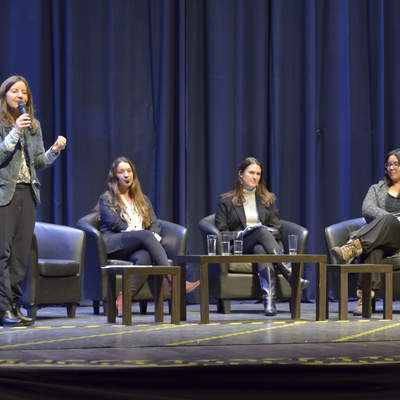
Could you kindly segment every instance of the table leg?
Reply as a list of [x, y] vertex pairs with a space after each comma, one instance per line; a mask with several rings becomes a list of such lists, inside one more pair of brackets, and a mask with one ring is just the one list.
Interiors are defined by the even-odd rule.
[[172, 283], [171, 304], [171, 323], [174, 324], [180, 324], [180, 317], [179, 313], [180, 309], [180, 284], [181, 286], [180, 277], [180, 270], [177, 274], [173, 274], [172, 277]]
[[292, 319], [296, 319], [294, 320], [300, 319], [300, 313], [301, 291], [300, 276], [301, 268], [301, 264], [297, 263], [292, 263], [292, 280], [291, 284], [292, 294], [291, 299], [292, 305], [291, 310], [292, 308]]
[[363, 273], [362, 276], [362, 317], [365, 318], [370, 318], [371, 316], [371, 301], [372, 279], [372, 274], [368, 272], [369, 273]]
[[348, 273], [340, 268], [339, 275], [339, 320], [347, 320], [348, 318]]
[[122, 286], [123, 308], [123, 324], [126, 325], [132, 325], [132, 303], [131, 282], [131, 278], [132, 274], [125, 270], [122, 274]]
[[392, 271], [388, 272], [385, 272], [383, 277], [384, 281], [384, 288], [385, 292], [384, 297], [384, 319], [392, 319], [392, 312], [393, 290], [393, 275]]
[[164, 312], [163, 307], [163, 275], [157, 275], [155, 276], [154, 276], [155, 298], [155, 322], [158, 323], [162, 323], [163, 321], [163, 316]]
[[326, 263], [317, 263], [317, 280], [316, 287], [317, 285], [316, 296], [316, 320], [321, 321], [326, 320], [327, 316], [327, 309], [328, 305], [327, 298], [327, 270]]
[[107, 319], [108, 323], [115, 323], [116, 319], [116, 277], [114, 273], [107, 271], [107, 299], [108, 303], [107, 310]]
[[186, 308], [186, 264], [184, 263], [185, 264], [180, 264], [181, 269], [180, 280], [180, 320], [182, 321], [186, 321], [187, 317]]
[[201, 324], [209, 324], [209, 299], [208, 276], [208, 263], [201, 263], [200, 266], [200, 302]]

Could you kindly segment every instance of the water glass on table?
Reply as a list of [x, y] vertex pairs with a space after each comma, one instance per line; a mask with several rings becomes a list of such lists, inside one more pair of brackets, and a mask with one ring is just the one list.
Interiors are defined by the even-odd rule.
[[289, 254], [295, 255], [296, 253], [297, 255], [297, 244], [298, 240], [297, 235], [291, 234], [289, 235], [288, 236], [288, 244]]
[[208, 255], [216, 255], [216, 235], [214, 234], [208, 234], [207, 237], [207, 247]]
[[225, 232], [221, 233], [221, 249], [222, 247], [221, 255], [230, 255], [230, 244], [232, 236], [232, 233], [230, 232]]
[[239, 230], [238, 232], [234, 232], [233, 237], [233, 254], [236, 255], [242, 255], [243, 253], [243, 240], [241, 236], [240, 235], [241, 232]]

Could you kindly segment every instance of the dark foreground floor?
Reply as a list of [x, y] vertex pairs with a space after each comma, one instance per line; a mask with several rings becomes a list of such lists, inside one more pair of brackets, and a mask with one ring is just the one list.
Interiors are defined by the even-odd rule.
[[[399, 398], [400, 365], [400, 303], [394, 302], [393, 320], [382, 320], [381, 305], [378, 301], [377, 312], [368, 321], [349, 314], [349, 321], [338, 321], [337, 304], [330, 303], [330, 320], [315, 322], [315, 304], [302, 304], [301, 321], [291, 321], [287, 302], [278, 304], [279, 315], [270, 319], [262, 314], [262, 305], [251, 302], [238, 302], [233, 304], [231, 314], [217, 314], [214, 305], [210, 307], [210, 325], [199, 325], [199, 305], [188, 306], [188, 319], [179, 325], [171, 325], [167, 313], [164, 324], [155, 324], [152, 303], [146, 316], [139, 315], [137, 306], [133, 306], [133, 325], [108, 324], [104, 315], [94, 316], [90, 306], [79, 306], [76, 319], [67, 319], [65, 308], [55, 307], [39, 309], [38, 319], [33, 327], [15, 328], [0, 328], [0, 399], [70, 399], [76, 396], [87, 399], [234, 399], [238, 398], [265, 399], [302, 399]], [[351, 301], [348, 308], [353, 309], [355, 303]]]

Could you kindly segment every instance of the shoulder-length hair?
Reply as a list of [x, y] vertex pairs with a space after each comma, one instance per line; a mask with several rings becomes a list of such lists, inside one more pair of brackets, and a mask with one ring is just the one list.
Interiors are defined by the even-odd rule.
[[241, 205], [245, 202], [245, 198], [243, 192], [243, 184], [242, 179], [240, 175], [251, 165], [254, 164], [258, 165], [261, 169], [261, 173], [260, 180], [256, 188], [256, 193], [261, 199], [262, 203], [267, 207], [273, 204], [276, 200], [276, 196], [272, 192], [268, 191], [264, 181], [263, 174], [263, 169], [261, 164], [256, 158], [252, 157], [246, 157], [241, 163], [238, 168], [237, 173], [237, 177], [235, 186], [234, 191], [226, 195], [228, 196], [232, 196], [232, 200], [233, 204], [237, 206]]
[[[397, 148], [387, 153], [384, 163], [386, 164], [387, 163], [390, 156], [394, 155], [397, 159], [400, 165], [400, 148]], [[384, 173], [384, 180], [388, 187], [392, 186], [394, 183], [391, 179], [389, 175], [386, 167], [385, 166]]]
[[10, 88], [17, 82], [22, 81], [26, 85], [28, 98], [26, 104], [26, 108], [27, 112], [30, 116], [32, 121], [32, 132], [36, 133], [39, 125], [37, 120], [34, 116], [34, 110], [33, 99], [30, 87], [27, 80], [23, 77], [18, 75], [14, 75], [9, 77], [1, 84], [0, 89], [0, 122], [3, 126], [11, 128], [15, 123], [14, 119], [10, 112], [7, 102], [6, 95]]
[[121, 216], [125, 210], [125, 205], [121, 197], [118, 184], [118, 177], [117, 172], [119, 164], [122, 162], [128, 163], [132, 169], [133, 177], [133, 182], [129, 190], [130, 197], [133, 199], [134, 205], [138, 214], [142, 216], [144, 229], [147, 229], [151, 224], [151, 214], [150, 207], [147, 201], [145, 200], [137, 174], [136, 169], [131, 160], [125, 157], [118, 157], [112, 164], [108, 174], [107, 183], [107, 189], [111, 196], [112, 201], [116, 207], [122, 211]]

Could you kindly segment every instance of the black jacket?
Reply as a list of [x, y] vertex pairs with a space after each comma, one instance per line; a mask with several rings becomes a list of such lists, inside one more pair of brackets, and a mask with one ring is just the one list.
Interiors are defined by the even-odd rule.
[[[100, 197], [99, 201], [101, 221], [100, 231], [101, 231], [105, 244], [107, 253], [109, 254], [122, 249], [122, 238], [123, 232], [128, 226], [127, 222], [121, 218], [119, 211], [112, 203], [110, 192], [105, 192]], [[162, 236], [162, 230], [161, 225], [155, 214], [150, 201], [147, 196], [143, 196], [149, 205], [151, 214], [151, 224], [147, 229]]]
[[[220, 196], [215, 217], [215, 223], [217, 228], [221, 231], [239, 231], [246, 228], [246, 218], [243, 205], [235, 206], [232, 201], [233, 194], [227, 196], [223, 195]], [[256, 204], [259, 218], [261, 223], [266, 226], [272, 227], [278, 230], [278, 234], [274, 235], [278, 240], [281, 239], [281, 224], [276, 206], [273, 204], [268, 207], [262, 204], [260, 197], [256, 193]]]

